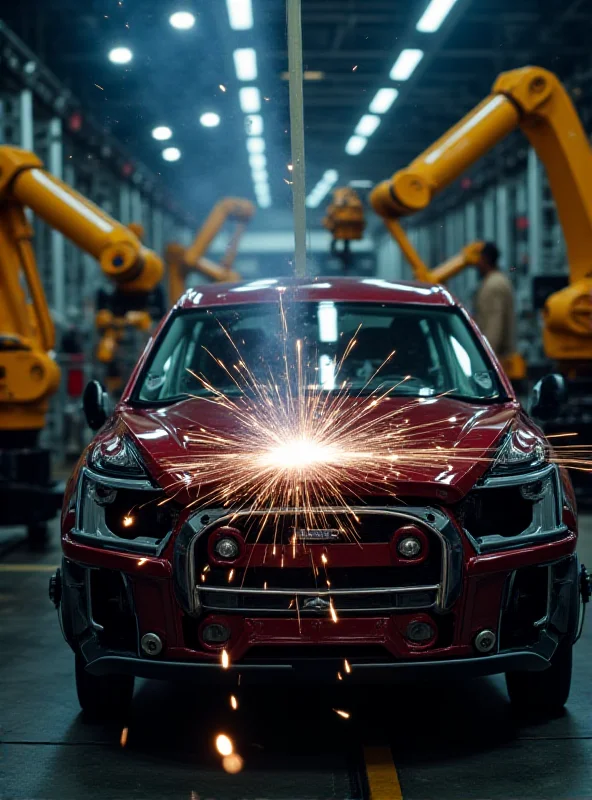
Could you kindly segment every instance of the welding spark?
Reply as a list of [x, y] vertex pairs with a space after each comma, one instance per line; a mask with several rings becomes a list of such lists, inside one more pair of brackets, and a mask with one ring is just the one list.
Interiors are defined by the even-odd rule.
[[228, 578], [228, 583], [231, 583], [234, 577], [235, 571], [236, 570], [232, 569], [229, 571]]
[[342, 681], [343, 679], [341, 672], [339, 672], [338, 670], [337, 675], [338, 680]]
[[221, 655], [221, 665], [223, 669], [228, 669], [230, 663], [229, 656], [226, 650], [227, 649], [223, 649]]
[[234, 747], [231, 739], [227, 736], [223, 734], [219, 734], [216, 738], [215, 742], [216, 748], [221, 756], [230, 756], [233, 752]]
[[94, 85], [101, 90], [104, 91], [104, 87], [101, 86], [95, 83]]
[[227, 91], [226, 87], [222, 84], [220, 84], [219, 87], [222, 92], [226, 92]]
[[134, 518], [129, 515], [125, 515], [127, 516], [124, 516], [122, 521], [124, 527], [128, 527], [132, 526], [134, 522]]
[[358, 65], [354, 65], [352, 69], [352, 71], [356, 71], [358, 67]]
[[336, 623], [338, 622], [338, 617], [335, 610], [333, 603], [333, 601], [330, 597], [329, 604], [329, 609], [332, 620]]
[[342, 710], [337, 709], [333, 709], [334, 712], [338, 715], [344, 719], [348, 719], [352, 716], [351, 715], [350, 713]]
[[325, 553], [324, 552], [321, 556], [321, 560], [324, 565], [326, 565], [328, 561], [327, 557]]
[[129, 729], [127, 728], [129, 727], [124, 727], [122, 730], [120, 738], [120, 743], [121, 747], [125, 747], [127, 742]]
[[142, 566], [148, 559], [146, 558], [142, 558], [138, 560], [138, 566]]
[[344, 668], [346, 673], [351, 673], [351, 667], [347, 659], [344, 659]]
[[236, 774], [242, 770], [244, 762], [241, 756], [235, 753], [225, 756], [222, 760], [222, 764], [223, 768], [227, 773], [232, 774]]
[[238, 702], [236, 696], [232, 695], [230, 697], [230, 703], [231, 707], [234, 711], [238, 709]]
[[[228, 507], [247, 516], [265, 513], [265, 518], [277, 524], [287, 508], [291, 511], [294, 529], [334, 528], [336, 518], [324, 509], [337, 507], [345, 510], [338, 523], [344, 537], [359, 542], [358, 518], [353, 507], [361, 496], [374, 493], [396, 497], [402, 484], [425, 479], [425, 471], [433, 471], [444, 493], [456, 465], [492, 464], [493, 454], [482, 447], [462, 447], [463, 418], [436, 413], [441, 394], [433, 397], [405, 397], [397, 390], [412, 378], [409, 374], [396, 381], [381, 381], [380, 370], [391, 361], [396, 366], [397, 353], [391, 352], [360, 389], [352, 392], [350, 383], [339, 374], [356, 347], [359, 328], [342, 347], [343, 354], [332, 361], [332, 391], [327, 391], [317, 379], [318, 356], [305, 356], [303, 341], [289, 336], [281, 291], [279, 296], [281, 370], [264, 365], [254, 370], [229, 331], [220, 324], [233, 356], [226, 361], [204, 348], [233, 391], [219, 389], [203, 374], [191, 373], [200, 391], [191, 401], [213, 405], [222, 426], [207, 425], [185, 432], [185, 454], [163, 462], [174, 490], [192, 493], [191, 505]], [[548, 460], [573, 468], [592, 472], [592, 447], [567, 446], [549, 449]], [[412, 420], [411, 412], [428, 399], [435, 412], [419, 421]], [[290, 537], [294, 559], [300, 546], [296, 536]], [[331, 601], [330, 617], [337, 622], [337, 614]]]

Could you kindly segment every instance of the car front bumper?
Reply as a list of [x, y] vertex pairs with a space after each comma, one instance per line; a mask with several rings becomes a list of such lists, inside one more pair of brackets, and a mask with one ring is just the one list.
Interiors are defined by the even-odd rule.
[[[255, 663], [230, 665], [226, 671], [217, 664], [197, 662], [152, 660], [114, 655], [99, 655], [85, 667], [92, 675], [128, 674], [143, 678], [170, 680], [187, 680], [209, 684], [236, 685], [238, 675], [241, 675], [241, 685], [277, 682], [335, 683], [337, 671], [343, 667], [343, 661], [339, 659], [305, 659], [292, 663]], [[448, 660], [363, 663], [352, 663], [348, 681], [359, 683], [393, 683], [444, 678], [471, 678], [497, 674], [515, 670], [540, 671], [549, 667], [549, 661], [544, 655], [532, 649], [508, 653]]]

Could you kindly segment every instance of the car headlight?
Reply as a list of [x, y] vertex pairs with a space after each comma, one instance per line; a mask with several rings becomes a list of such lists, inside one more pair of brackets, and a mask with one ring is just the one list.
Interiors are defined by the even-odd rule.
[[126, 436], [115, 433], [110, 437], [97, 443], [90, 452], [88, 460], [89, 466], [95, 471], [119, 476], [140, 477], [148, 478], [149, 476], [136, 449]]
[[512, 473], [522, 473], [528, 470], [538, 468], [546, 462], [546, 451], [543, 442], [534, 434], [526, 430], [515, 428], [509, 433], [499, 449], [488, 475], [506, 475]]
[[479, 552], [509, 549], [538, 543], [565, 535], [567, 529], [562, 520], [562, 490], [557, 465], [548, 463], [545, 445], [537, 435], [516, 428], [507, 437], [501, 445], [491, 468], [484, 477], [459, 505], [459, 516], [464, 529]]
[[152, 481], [134, 445], [124, 436], [115, 435], [109, 439], [96, 444], [90, 452], [86, 465], [81, 471], [76, 494], [76, 520], [71, 535], [75, 538], [93, 545], [124, 551], [151, 554], [160, 552], [178, 517], [179, 509], [175, 504], [168, 500], [160, 487]]

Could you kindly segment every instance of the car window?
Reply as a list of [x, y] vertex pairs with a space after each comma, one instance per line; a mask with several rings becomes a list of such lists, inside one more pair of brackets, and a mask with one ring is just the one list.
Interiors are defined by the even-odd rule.
[[370, 393], [381, 387], [403, 395], [427, 397], [445, 392], [469, 399], [493, 399], [503, 395], [495, 369], [462, 315], [453, 309], [432, 307], [322, 301], [318, 303], [294, 303], [280, 312], [279, 304], [248, 304], [232, 307], [178, 311], [155, 344], [147, 366], [140, 377], [133, 398], [142, 402], [170, 401], [189, 394], [207, 395], [213, 389], [236, 396], [258, 382], [288, 382], [298, 380], [295, 355], [298, 341], [302, 372], [307, 387], [330, 391], [339, 390], [351, 393]]

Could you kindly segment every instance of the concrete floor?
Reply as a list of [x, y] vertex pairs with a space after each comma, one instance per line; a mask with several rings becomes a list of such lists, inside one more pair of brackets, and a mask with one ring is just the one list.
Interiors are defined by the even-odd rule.
[[[512, 714], [501, 676], [464, 683], [356, 691], [341, 685], [334, 691], [282, 691], [281, 687], [239, 695], [240, 710], [231, 712], [227, 693], [151, 682], [139, 682], [128, 724], [127, 744], [121, 747], [121, 727], [89, 724], [82, 721], [75, 695], [72, 654], [61, 638], [57, 617], [46, 595], [50, 568], [60, 560], [56, 526], [49, 550], [34, 554], [23, 548], [12, 549], [0, 562], [0, 799], [91, 800], [98, 798], [158, 798], [196, 800], [238, 798], [361, 798], [364, 794], [364, 754], [376, 746], [396, 765], [402, 793], [390, 784], [382, 798], [473, 800], [484, 798], [566, 799], [592, 797], [592, 684], [590, 677], [592, 635], [589, 623], [576, 649], [574, 682], [567, 710], [560, 718], [535, 724], [521, 724]], [[224, 773], [212, 742], [219, 731], [231, 735], [245, 763], [243, 771], [234, 776]], [[592, 566], [592, 516], [583, 517], [580, 556]], [[347, 709], [351, 714], [349, 721], [339, 718], [332, 709]]]

